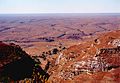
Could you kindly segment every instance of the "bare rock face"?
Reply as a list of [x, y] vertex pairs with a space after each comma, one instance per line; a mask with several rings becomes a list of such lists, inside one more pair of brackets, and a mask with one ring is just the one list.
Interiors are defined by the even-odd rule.
[[117, 46], [120, 46], [120, 39], [116, 39], [112, 42], [113, 46], [119, 47]]
[[[51, 70], [51, 72], [54, 68], [53, 73], [50, 77], [49, 81], [54, 83], [58, 82], [59, 83], [63, 82], [68, 83], [104, 83], [119, 83], [120, 81], [120, 49], [119, 45], [120, 31], [114, 31], [102, 35], [96, 40], [83, 43], [83, 44], [72, 46], [64, 51], [64, 52], [59, 55], [56, 61], [57, 64]], [[110, 42], [112, 43], [109, 43]]]

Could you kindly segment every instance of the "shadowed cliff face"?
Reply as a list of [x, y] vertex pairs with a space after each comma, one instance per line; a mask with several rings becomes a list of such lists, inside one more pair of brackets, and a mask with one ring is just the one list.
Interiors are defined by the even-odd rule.
[[18, 80], [26, 78], [30, 78], [33, 72], [34, 63], [32, 59], [25, 57], [23, 59], [23, 56], [20, 60], [14, 61], [4, 66], [4, 71], [3, 72], [4, 74], [9, 76], [10, 78], [14, 80]]
[[15, 80], [24, 79], [26, 77], [30, 77], [32, 74], [32, 70], [35, 63], [35, 61], [30, 58], [29, 55], [24, 52], [20, 47], [13, 44], [9, 45], [2, 43], [0, 45], [0, 62], [1, 66], [0, 66], [2, 70], [0, 73], [1, 74], [0, 76], [2, 77], [7, 76], [12, 79]]
[[80, 44], [73, 46], [72, 46], [68, 48], [60, 54], [56, 60], [57, 64], [52, 68], [48, 71], [53, 73], [51, 75], [49, 81], [54, 83], [58, 82], [59, 83], [63, 82], [68, 83], [80, 83], [101, 83], [119, 83], [120, 79], [120, 46], [119, 48], [120, 42], [120, 31], [118, 30], [119, 31], [114, 31], [107, 33], [105, 33], [101, 35], [96, 39], [92, 41], [86, 41]]
[[47, 78], [50, 76], [39, 66], [35, 67], [35, 65], [38, 63], [36, 62], [24, 51], [18, 46], [13, 44], [8, 45], [1, 42], [0, 43], [0, 81], [3, 82], [7, 80], [14, 80], [12, 81], [24, 80], [26, 78], [31, 78], [31, 79], [35, 76], [32, 76], [34, 71], [38, 71], [35, 73], [38, 73], [39, 72], [41, 76], [45, 76]]

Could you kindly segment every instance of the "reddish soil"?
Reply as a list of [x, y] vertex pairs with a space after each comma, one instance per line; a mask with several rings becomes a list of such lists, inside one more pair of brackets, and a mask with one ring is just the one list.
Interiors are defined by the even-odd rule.
[[50, 50], [51, 49], [55, 47], [59, 47], [61, 45], [68, 47], [77, 44], [86, 39], [89, 40], [92, 38], [93, 38], [98, 34], [115, 30], [118, 30], [120, 27], [120, 16], [118, 15], [87, 15], [83, 16], [79, 15], [71, 15], [67, 14], [69, 15], [6, 15], [0, 16], [0, 39], [2, 41], [10, 43], [11, 42], [19, 45], [28, 53], [32, 55], [37, 55], [41, 54], [41, 52]]
[[[59, 54], [57, 60], [56, 58], [57, 64], [49, 70], [49, 72], [52, 72], [49, 81], [53, 83], [59, 82], [60, 83], [81, 83], [79, 82], [86, 83], [119, 83], [120, 81], [120, 47], [119, 47], [115, 47], [120, 44], [120, 31], [118, 30], [119, 31], [114, 31], [107, 33], [101, 34], [101, 35], [97, 37], [97, 39], [85, 42], [80, 43], [82, 44], [72, 46], [62, 52], [62, 55]], [[117, 43], [114, 43], [115, 42]]]
[[[8, 16], [0, 16], [0, 41], [2, 41], [6, 43], [14, 43], [18, 45], [30, 55], [33, 56], [43, 56], [44, 53], [46, 57], [46, 59], [44, 60], [40, 58], [41, 63], [41, 67], [44, 69], [49, 60], [50, 64], [47, 73], [51, 74], [50, 75], [48, 82], [53, 83], [119, 83], [120, 81], [120, 72], [119, 74], [120, 68], [120, 47], [119, 49], [120, 41], [120, 16], [118, 15], [95, 15], [85, 16], [77, 15], [69, 16], [60, 15], [51, 16], [53, 15], [47, 16], [42, 15], [44, 16], [39, 15], [37, 16], [15, 15], [16, 16], [12, 15]], [[55, 49], [56, 47], [59, 51], [55, 54], [53, 53], [53, 49]], [[5, 46], [5, 44], [0, 44], [0, 46]]]

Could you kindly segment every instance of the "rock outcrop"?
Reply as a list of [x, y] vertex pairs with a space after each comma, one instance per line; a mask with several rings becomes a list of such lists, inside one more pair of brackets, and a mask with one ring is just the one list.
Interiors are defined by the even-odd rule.
[[120, 35], [120, 31], [115, 31], [111, 32], [103, 34], [93, 41], [90, 41], [84, 42], [78, 45], [72, 46], [67, 49], [58, 55], [58, 57], [56, 60], [56, 65], [50, 70], [53, 72], [51, 76], [50, 77], [49, 81], [55, 83], [62, 83], [60, 82], [67, 83], [119, 83], [120, 81], [120, 46], [119, 48], [120, 41], [119, 43]]

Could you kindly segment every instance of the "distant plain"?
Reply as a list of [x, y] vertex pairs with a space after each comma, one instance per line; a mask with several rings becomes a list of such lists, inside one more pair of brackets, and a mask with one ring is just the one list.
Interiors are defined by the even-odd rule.
[[51, 49], [56, 47], [63, 46], [67, 47], [78, 44], [82, 41], [91, 39], [102, 33], [120, 29], [120, 14], [35, 14], [37, 15], [31, 14], [24, 14], [26, 15], [18, 14], [20, 15], [12, 14], [7, 14], [5, 15], [0, 15], [0, 41], [2, 41], [8, 43], [14, 43], [19, 45], [28, 53], [32, 55], [38, 55], [42, 53], [43, 51], [47, 51]]

